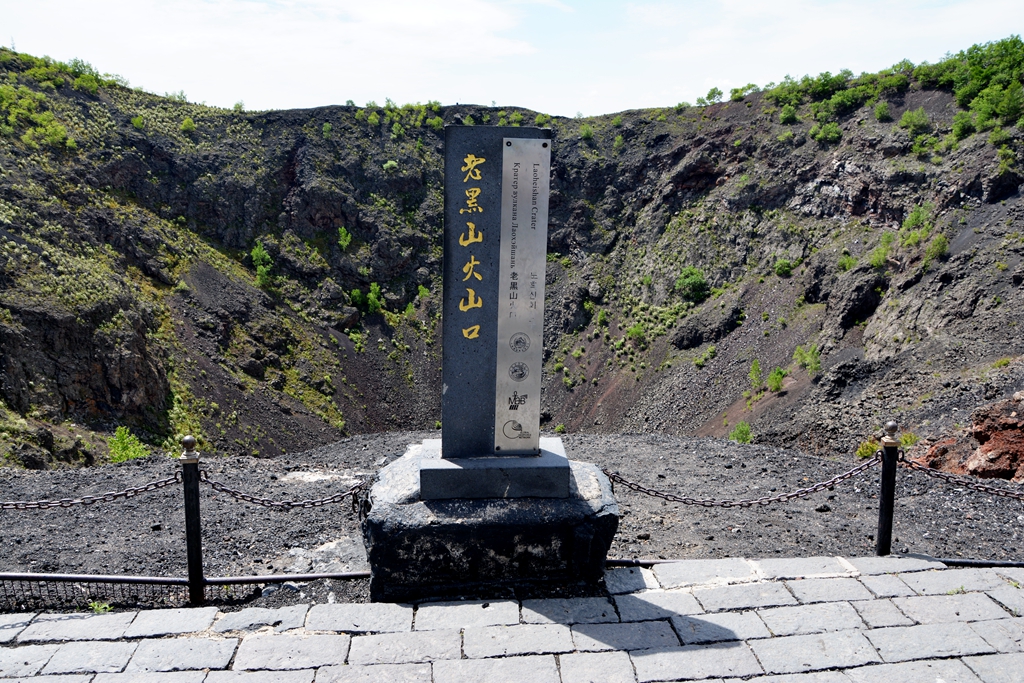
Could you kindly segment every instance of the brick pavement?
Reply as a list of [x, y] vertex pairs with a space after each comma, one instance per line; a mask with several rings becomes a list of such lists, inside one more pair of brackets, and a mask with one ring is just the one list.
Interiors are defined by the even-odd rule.
[[226, 614], [211, 608], [92, 614], [0, 614], [0, 681], [51, 683], [477, 683], [650, 683], [661, 681], [796, 683], [936, 683], [1018, 683], [1024, 680], [1024, 571], [1017, 569], [957, 569], [915, 558], [822, 558], [691, 560], [656, 565], [653, 569], [621, 568], [607, 572], [608, 598], [423, 603], [419, 605], [363, 604], [300, 605], [273, 610], [254, 608]]

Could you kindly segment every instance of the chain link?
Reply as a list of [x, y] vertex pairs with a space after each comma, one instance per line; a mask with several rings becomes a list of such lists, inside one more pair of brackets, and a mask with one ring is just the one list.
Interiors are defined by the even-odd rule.
[[626, 479], [620, 475], [606, 469], [602, 470], [610, 480], [620, 483], [634, 491], [669, 501], [683, 504], [710, 508], [714, 507], [729, 508], [735, 507], [748, 508], [757, 505], [765, 506], [773, 503], [784, 502], [797, 498], [804, 498], [822, 490], [828, 489], [845, 480], [856, 476], [881, 462], [881, 455], [877, 452], [874, 457], [850, 470], [825, 481], [817, 483], [812, 486], [773, 496], [754, 499], [726, 500], [706, 499], [699, 499], [679, 496], [649, 488]]
[[1024, 501], [1024, 492], [1019, 492], [975, 482], [964, 477], [940, 471], [920, 464], [906, 458], [901, 450], [900, 457], [900, 464], [909, 469], [923, 472], [928, 475], [952, 485], [961, 486], [979, 492]]
[[98, 502], [112, 502], [121, 498], [127, 499], [143, 493], [160, 489], [181, 482], [181, 473], [177, 471], [174, 476], [159, 480], [153, 481], [137, 487], [130, 487], [121, 491], [111, 492], [74, 499], [66, 498], [58, 500], [26, 501], [8, 501], [0, 502], [0, 510], [27, 510], [46, 509], [58, 507], [65, 508], [77, 505], [91, 505]]
[[209, 472], [205, 470], [200, 470], [200, 480], [208, 484], [215, 490], [226, 494], [239, 501], [274, 509], [289, 510], [295, 508], [309, 509], [339, 503], [349, 496], [353, 496], [355, 500], [358, 493], [368, 485], [367, 481], [360, 482], [343, 493], [321, 499], [298, 501], [277, 501], [245, 493], [227, 486], [222, 483], [210, 478]]

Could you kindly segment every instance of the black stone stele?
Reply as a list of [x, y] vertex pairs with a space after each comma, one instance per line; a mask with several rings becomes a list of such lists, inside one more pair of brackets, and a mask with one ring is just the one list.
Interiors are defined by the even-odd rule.
[[[551, 130], [526, 127], [450, 126], [445, 128], [445, 214], [443, 271], [444, 285], [442, 348], [442, 457], [447, 458], [489, 457], [494, 454], [495, 395], [497, 351], [501, 219], [503, 142], [505, 138], [551, 139]], [[469, 157], [486, 160], [472, 167], [464, 161]], [[473, 276], [464, 271], [471, 255], [473, 262]], [[478, 326], [470, 339], [462, 331]], [[473, 289], [472, 298], [467, 295], [467, 289]], [[480, 301], [480, 307], [467, 308]], [[467, 226], [473, 224], [472, 234]]]

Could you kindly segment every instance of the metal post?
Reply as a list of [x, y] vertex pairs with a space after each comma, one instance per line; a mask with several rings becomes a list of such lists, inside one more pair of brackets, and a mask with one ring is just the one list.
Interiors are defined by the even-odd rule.
[[199, 453], [195, 451], [196, 439], [191, 436], [185, 436], [182, 440], [184, 451], [180, 458], [182, 466], [188, 577], [189, 599], [191, 604], [202, 604], [205, 600], [205, 579], [203, 571], [199, 487]]
[[895, 489], [899, 442], [895, 436], [898, 426], [894, 421], [888, 421], [885, 426], [886, 435], [882, 439], [882, 471], [880, 477], [879, 510], [878, 527], [876, 541], [876, 555], [881, 556], [889, 555], [891, 551], [892, 531], [894, 508]]

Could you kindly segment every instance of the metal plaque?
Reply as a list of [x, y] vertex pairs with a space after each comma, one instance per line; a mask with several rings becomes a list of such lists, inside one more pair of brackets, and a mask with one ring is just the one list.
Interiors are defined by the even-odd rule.
[[502, 144], [501, 225], [498, 274], [497, 349], [495, 388], [494, 452], [505, 454], [539, 454], [540, 399], [543, 353], [544, 296], [551, 142], [545, 139], [505, 138]]

